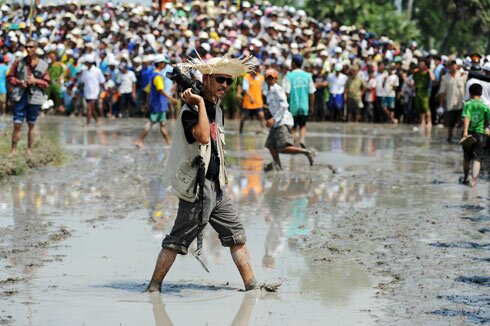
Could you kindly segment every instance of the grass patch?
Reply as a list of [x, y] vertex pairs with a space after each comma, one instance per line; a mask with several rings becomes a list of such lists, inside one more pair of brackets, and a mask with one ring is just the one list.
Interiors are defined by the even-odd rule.
[[15, 157], [8, 157], [11, 145], [11, 130], [9, 131], [2, 131], [0, 134], [0, 180], [12, 175], [21, 175], [25, 173], [30, 169], [51, 165], [59, 166], [68, 161], [69, 160], [69, 156], [61, 146], [58, 139], [54, 137], [42, 137], [38, 138], [33, 147], [32, 154], [31, 156], [26, 156], [25, 153], [27, 146], [25, 133], [22, 134], [23, 139], [18, 143], [18, 155]]

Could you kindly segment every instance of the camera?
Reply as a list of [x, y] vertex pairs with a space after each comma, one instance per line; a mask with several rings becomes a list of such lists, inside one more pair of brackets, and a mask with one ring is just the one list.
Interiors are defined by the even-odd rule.
[[196, 80], [190, 78], [184, 74], [183, 74], [179, 68], [175, 66], [172, 72], [168, 72], [166, 73], [166, 77], [172, 80], [177, 83], [181, 90], [182, 91], [191, 88], [192, 92], [193, 93], [197, 95], [201, 93], [202, 88], [202, 84], [200, 81]]

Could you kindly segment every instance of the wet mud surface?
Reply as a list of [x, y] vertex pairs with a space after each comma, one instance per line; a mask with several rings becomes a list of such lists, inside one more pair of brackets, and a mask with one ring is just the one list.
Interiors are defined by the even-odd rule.
[[227, 123], [227, 156], [231, 180], [227, 189], [245, 225], [254, 269], [260, 282], [282, 282], [278, 292], [242, 291], [242, 284], [227, 249], [221, 246], [213, 229], [206, 228], [203, 259], [210, 270], [208, 275], [191, 255], [178, 258], [163, 287], [162, 294], [142, 293], [148, 283], [162, 239], [170, 230], [177, 208], [177, 200], [167, 193], [160, 180], [168, 149], [155, 129], [145, 141], [147, 148], [142, 151], [136, 149], [132, 142], [144, 124], [143, 120], [117, 120], [98, 127], [83, 128], [81, 121], [46, 117], [39, 128], [58, 134], [63, 145], [75, 158], [66, 166], [39, 169], [21, 177], [13, 177], [0, 185], [0, 325], [64, 325], [68, 324], [173, 325], [205, 324], [214, 325], [290, 325], [305, 323], [313, 325], [451, 325], [488, 323], [490, 311], [488, 298], [489, 276], [489, 242], [490, 191], [488, 168], [484, 169], [477, 187], [473, 189], [457, 184], [460, 174], [462, 154], [458, 145], [445, 143], [444, 130], [434, 128], [431, 135], [403, 126], [396, 128], [390, 126], [310, 124], [307, 143], [318, 150], [315, 165], [310, 168], [305, 157], [281, 156], [285, 171], [265, 174], [261, 168], [271, 159], [263, 146], [267, 135], [257, 132], [256, 123], [247, 123], [244, 135], [238, 136], [236, 122]]

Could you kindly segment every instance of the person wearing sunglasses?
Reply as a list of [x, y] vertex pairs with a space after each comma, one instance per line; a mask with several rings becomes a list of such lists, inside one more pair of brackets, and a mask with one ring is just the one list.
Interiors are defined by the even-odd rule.
[[[178, 66], [181, 71], [198, 70], [202, 75], [201, 93], [195, 95], [190, 88], [181, 93], [184, 104], [176, 121], [172, 144], [163, 178], [163, 184], [170, 187], [171, 191], [179, 197], [179, 205], [176, 219], [170, 234], [164, 238], [153, 275], [147, 288], [149, 292], [161, 291], [162, 282], [175, 260], [178, 254], [186, 255], [190, 245], [197, 236], [198, 251], [199, 253], [203, 229], [208, 223], [216, 230], [222, 245], [230, 248], [230, 252], [242, 278], [246, 291], [258, 287], [252, 268], [247, 247], [244, 227], [225, 189], [228, 180], [224, 155], [224, 116], [219, 102], [229, 90], [234, 78], [242, 75], [254, 68], [248, 62], [250, 58], [234, 59], [224, 57], [210, 59], [205, 62], [198, 58]], [[195, 190], [193, 199], [185, 196], [177, 185], [182, 167], [189, 166], [189, 162], [194, 162], [197, 157], [204, 163], [205, 180], [201, 180], [202, 187]], [[198, 259], [199, 254], [194, 253]]]
[[11, 98], [14, 103], [13, 110], [13, 120], [14, 126], [12, 136], [11, 151], [10, 156], [17, 156], [17, 147], [23, 122], [26, 120], [28, 125], [28, 141], [26, 154], [31, 155], [35, 138], [34, 130], [38, 115], [42, 105], [45, 101], [45, 89], [49, 86], [50, 82], [48, 71], [48, 63], [40, 58], [36, 55], [37, 43], [30, 39], [26, 44], [27, 56], [16, 60], [13, 64], [7, 77], [7, 81], [11, 85], [12, 89], [10, 93]]

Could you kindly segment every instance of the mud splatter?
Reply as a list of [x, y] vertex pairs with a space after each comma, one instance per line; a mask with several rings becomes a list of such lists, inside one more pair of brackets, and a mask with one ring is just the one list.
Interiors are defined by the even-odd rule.
[[480, 228], [478, 231], [481, 233], [490, 233], [490, 228]]
[[5, 280], [0, 280], [0, 285], [10, 285], [18, 283], [23, 281], [26, 279], [20, 278], [8, 278]]
[[61, 226], [59, 230], [50, 236], [49, 240], [52, 242], [58, 242], [63, 240], [71, 236], [71, 232], [64, 226]]
[[484, 276], [470, 276], [472, 277], [461, 276], [456, 279], [456, 281], [464, 283], [473, 284], [481, 286], [485, 286], [490, 287], [490, 277]]
[[[187, 283], [181, 283], [165, 282], [162, 287], [162, 293], [172, 293], [174, 294], [179, 293], [184, 290], [205, 291], [219, 291], [223, 290], [232, 291], [240, 291], [241, 289], [230, 286], [228, 283], [220, 285], [209, 284]], [[127, 282], [114, 282], [106, 285], [96, 286], [97, 287], [109, 288], [133, 292], [144, 292], [148, 285], [147, 283]]]
[[8, 315], [6, 316], [0, 316], [0, 325], [12, 325], [14, 321], [14, 318], [12, 316]]
[[430, 245], [435, 247], [446, 248], [454, 248], [471, 249], [475, 249], [490, 250], [490, 244], [486, 243], [484, 244], [480, 244], [472, 242], [463, 242], [443, 243], [438, 242], [436, 243], [431, 243]]
[[476, 223], [490, 221], [490, 215], [486, 216], [484, 215], [480, 216], [474, 217], [461, 217], [464, 219], [469, 220], [473, 222], [478, 222]]

